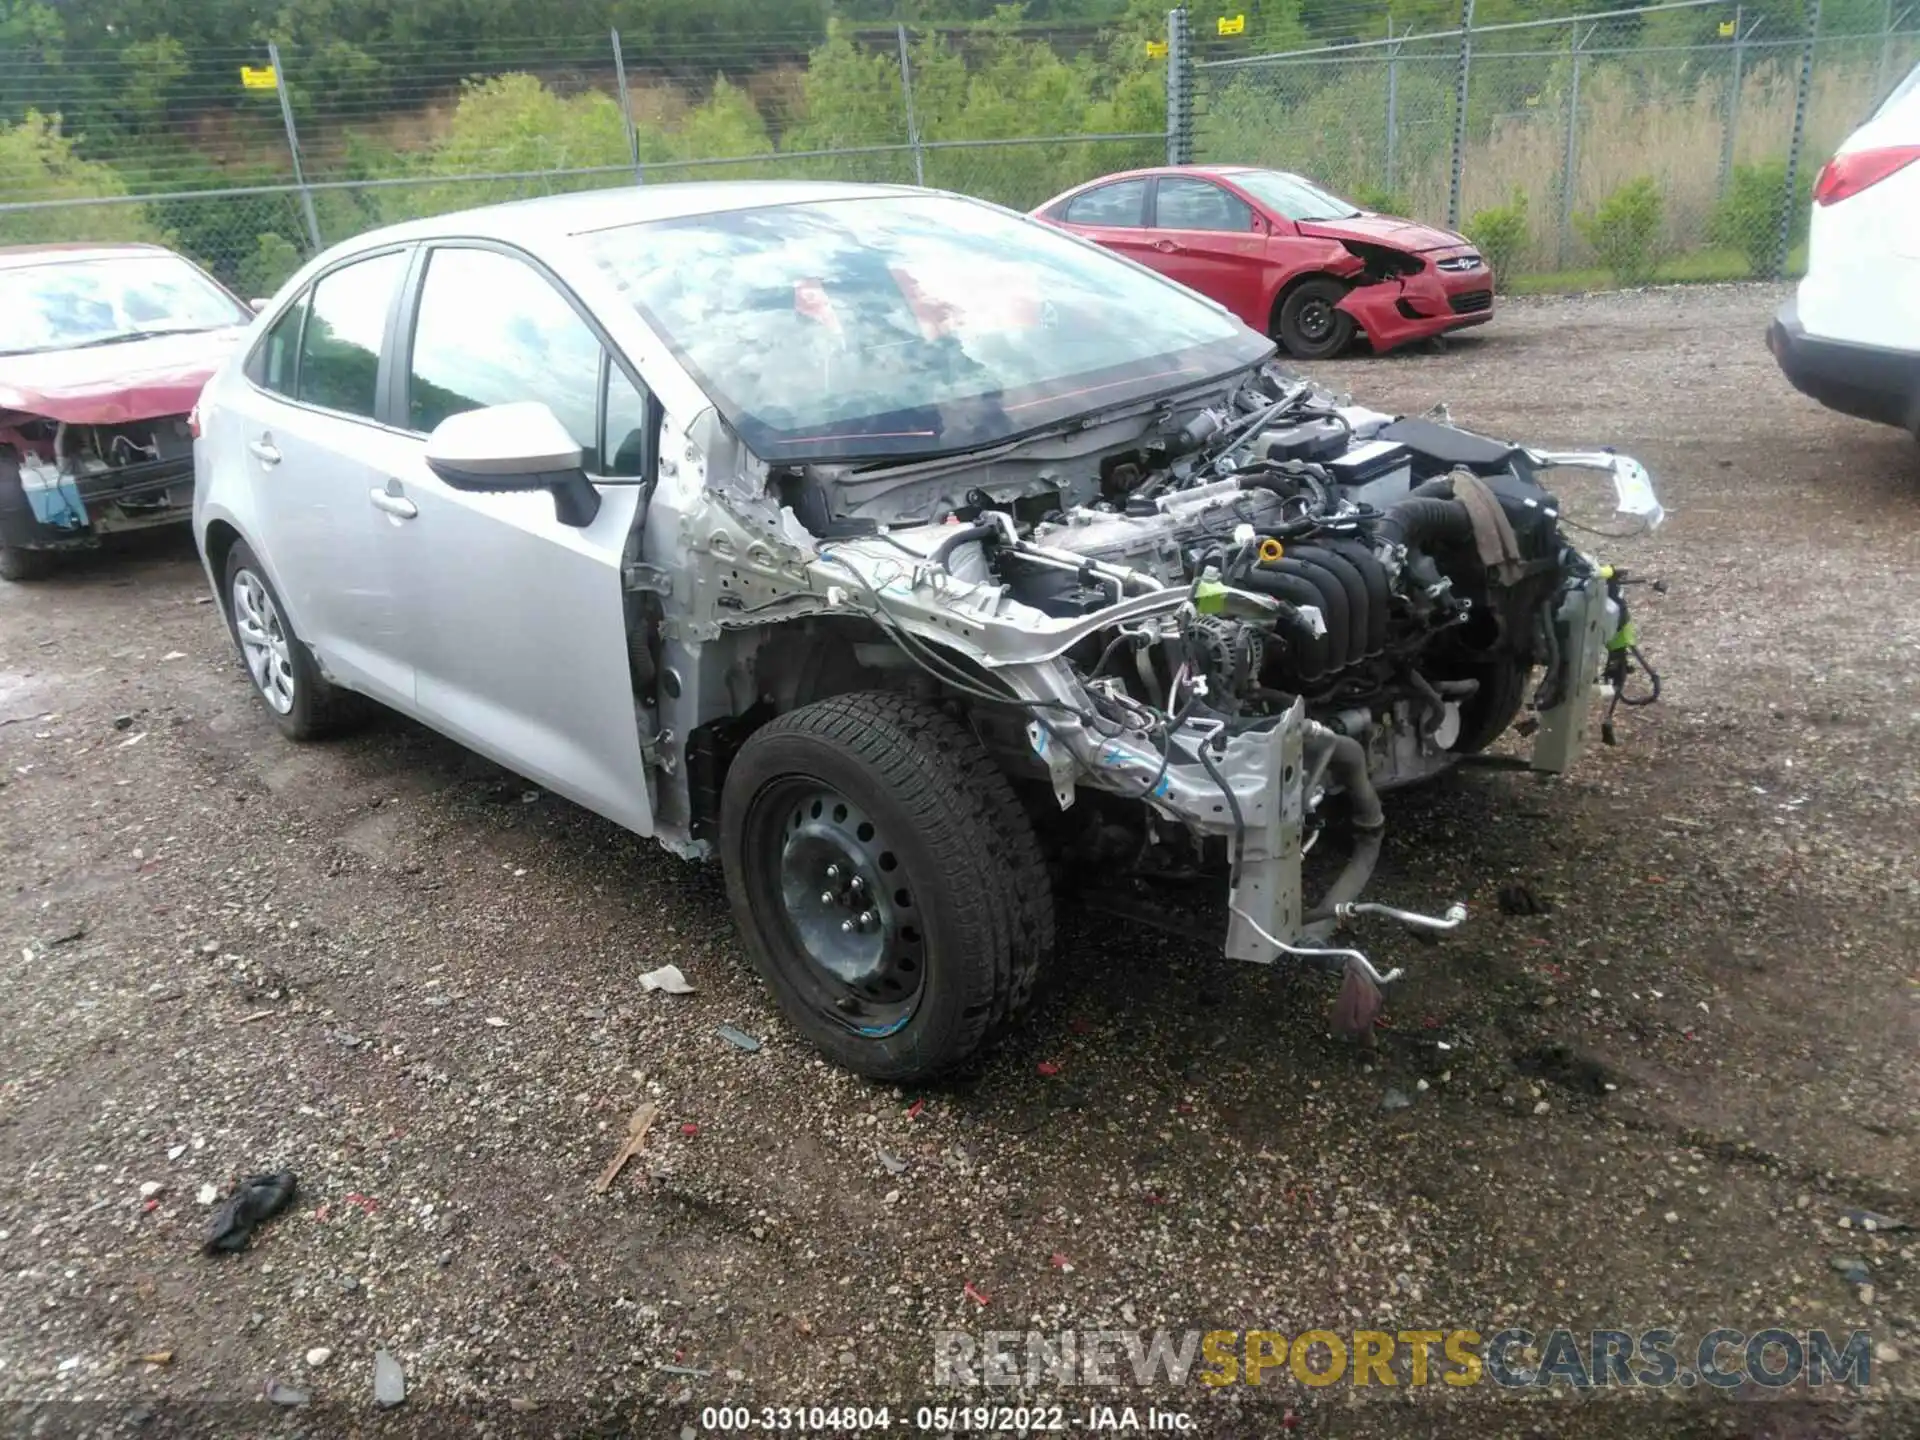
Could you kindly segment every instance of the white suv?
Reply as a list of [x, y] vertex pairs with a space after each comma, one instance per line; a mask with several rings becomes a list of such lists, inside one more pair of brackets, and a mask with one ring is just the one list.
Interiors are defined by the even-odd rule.
[[1920, 107], [1920, 69], [1918, 65], [1824, 167], [1814, 188], [1807, 275], [1778, 314], [1769, 332], [1769, 346], [1787, 379], [1801, 392], [1840, 412], [1920, 433]]

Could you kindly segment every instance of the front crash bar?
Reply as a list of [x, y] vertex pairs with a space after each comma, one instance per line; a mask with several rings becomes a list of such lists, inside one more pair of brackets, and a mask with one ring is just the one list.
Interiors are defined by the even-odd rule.
[[1558, 451], [1528, 450], [1524, 454], [1539, 468], [1575, 468], [1597, 470], [1611, 475], [1615, 486], [1617, 512], [1642, 519], [1647, 530], [1656, 529], [1664, 519], [1664, 509], [1657, 496], [1650, 473], [1645, 466], [1633, 458], [1610, 451]]

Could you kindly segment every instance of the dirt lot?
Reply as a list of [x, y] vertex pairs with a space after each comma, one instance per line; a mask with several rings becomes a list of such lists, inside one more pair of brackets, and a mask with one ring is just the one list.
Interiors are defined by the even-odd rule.
[[[779, 1020], [734, 943], [719, 881], [397, 719], [325, 747], [285, 744], [252, 699], [186, 540], [128, 545], [41, 586], [0, 589], [0, 960], [7, 1052], [0, 1069], [0, 1401], [13, 1428], [436, 1433], [484, 1417], [497, 1432], [679, 1434], [713, 1403], [891, 1405], [899, 1423], [932, 1398], [934, 1330], [1674, 1329], [1691, 1341], [1712, 1328], [1869, 1331], [1877, 1349], [1868, 1396], [1782, 1401], [1754, 1386], [1639, 1394], [1301, 1386], [1282, 1368], [1249, 1386], [945, 1392], [944, 1399], [1152, 1403], [1192, 1414], [1197, 1434], [1920, 1434], [1920, 1237], [1843, 1226], [1859, 1208], [1920, 1222], [1920, 765], [1920, 449], [1910, 437], [1832, 416], [1788, 390], [1760, 343], [1774, 290], [1725, 287], [1519, 304], [1447, 352], [1338, 364], [1323, 375], [1380, 407], [1415, 412], [1445, 398], [1461, 422], [1550, 444], [1613, 442], [1655, 468], [1671, 521], [1606, 553], [1671, 587], [1633, 594], [1667, 697], [1559, 784], [1482, 770], [1394, 799], [1378, 897], [1433, 909], [1464, 897], [1475, 918], [1438, 945], [1369, 926], [1373, 955], [1409, 968], [1372, 1061], [1328, 1033], [1329, 981], [1223, 961], [1211, 934], [1176, 941], [1095, 911], [1069, 910], [1057, 982], [1012, 1046], [967, 1085], [902, 1094], [825, 1069]], [[299, 1172], [300, 1200], [241, 1256], [202, 1257], [203, 1187], [280, 1165]], [[592, 1185], [644, 1099], [662, 1108], [642, 1158], [603, 1196]], [[376, 1347], [405, 1366], [407, 1405], [381, 1418], [371, 1398]], [[1503, 917], [1494, 893], [1521, 879], [1552, 901], [1547, 916]], [[671, 960], [699, 987], [689, 998], [642, 993], [637, 975]], [[306, 1410], [274, 1410], [259, 1397], [270, 1378], [311, 1393]], [[751, 1055], [716, 1037], [724, 1023], [765, 1039]]]

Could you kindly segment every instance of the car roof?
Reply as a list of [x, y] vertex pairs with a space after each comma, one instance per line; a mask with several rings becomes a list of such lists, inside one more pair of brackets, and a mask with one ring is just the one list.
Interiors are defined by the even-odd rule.
[[0, 246], [0, 269], [20, 268], [59, 261], [79, 261], [112, 258], [134, 254], [167, 255], [175, 253], [163, 246], [142, 242], [99, 243], [95, 242], [52, 242], [39, 244]]
[[1230, 179], [1242, 175], [1264, 172], [1288, 174], [1293, 172], [1279, 171], [1272, 167], [1238, 164], [1219, 164], [1215, 165], [1166, 165], [1143, 167], [1104, 174], [1074, 186], [1043, 203], [1034, 213], [1044, 212], [1065, 199], [1116, 181], [1173, 176], [1191, 176]]
[[1172, 175], [1181, 176], [1229, 176], [1273, 169], [1269, 167], [1236, 164], [1207, 165], [1151, 166], [1105, 174], [1074, 188], [1082, 189], [1114, 180]]
[[559, 235], [576, 235], [654, 221], [749, 209], [881, 196], [942, 193], [906, 186], [828, 182], [755, 180], [739, 181], [650, 183], [519, 200], [405, 222], [356, 237], [355, 247], [451, 235], [522, 242]]

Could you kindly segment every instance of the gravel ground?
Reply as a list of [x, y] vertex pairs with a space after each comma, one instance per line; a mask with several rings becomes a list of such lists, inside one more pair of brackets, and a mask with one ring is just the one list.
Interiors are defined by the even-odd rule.
[[[1328, 981], [1231, 965], [1214, 945], [1071, 909], [1054, 985], [1014, 1042], [968, 1084], [907, 1094], [826, 1069], [779, 1019], [733, 940], [718, 875], [688, 866], [397, 718], [324, 747], [283, 743], [246, 687], [187, 541], [165, 536], [119, 547], [41, 586], [0, 588], [0, 959], [8, 1055], [0, 1071], [0, 1403], [17, 1431], [339, 1431], [682, 1434], [710, 1404], [891, 1404], [896, 1425], [931, 1398], [934, 1330], [1607, 1328], [1869, 1330], [1878, 1352], [1867, 1397], [1781, 1400], [1757, 1389], [1574, 1394], [1302, 1386], [1279, 1370], [1260, 1386], [946, 1392], [945, 1399], [1133, 1403], [1190, 1412], [1199, 1435], [1920, 1434], [1920, 1280], [1914, 1233], [1864, 1233], [1841, 1222], [1858, 1208], [1920, 1221], [1916, 1027], [1920, 1019], [1920, 691], [1920, 450], [1908, 436], [1833, 416], [1789, 391], [1760, 343], [1777, 290], [1734, 286], [1509, 304], [1488, 328], [1439, 352], [1324, 367], [1377, 407], [1417, 412], [1444, 398], [1460, 422], [1549, 444], [1616, 443], [1654, 467], [1671, 521], [1607, 553], [1671, 588], [1633, 594], [1667, 697], [1557, 784], [1479, 770], [1394, 798], [1378, 897], [1430, 908], [1464, 897], [1475, 919], [1437, 944], [1369, 927], [1374, 957], [1409, 967], [1374, 1057], [1328, 1034]], [[202, 1256], [207, 1194], [278, 1166], [299, 1172], [300, 1198], [241, 1255]], [[661, 1107], [642, 1154], [604, 1195], [593, 1188], [639, 1103]], [[405, 1368], [407, 1403], [383, 1417], [372, 1400], [376, 1348]], [[1522, 880], [1552, 903], [1546, 916], [1503, 917], [1495, 890]], [[690, 997], [642, 993], [637, 975], [671, 961], [698, 987]], [[260, 1397], [270, 1380], [310, 1393], [308, 1408], [277, 1410]], [[747, 1054], [715, 1035], [726, 1023], [765, 1041]]]

